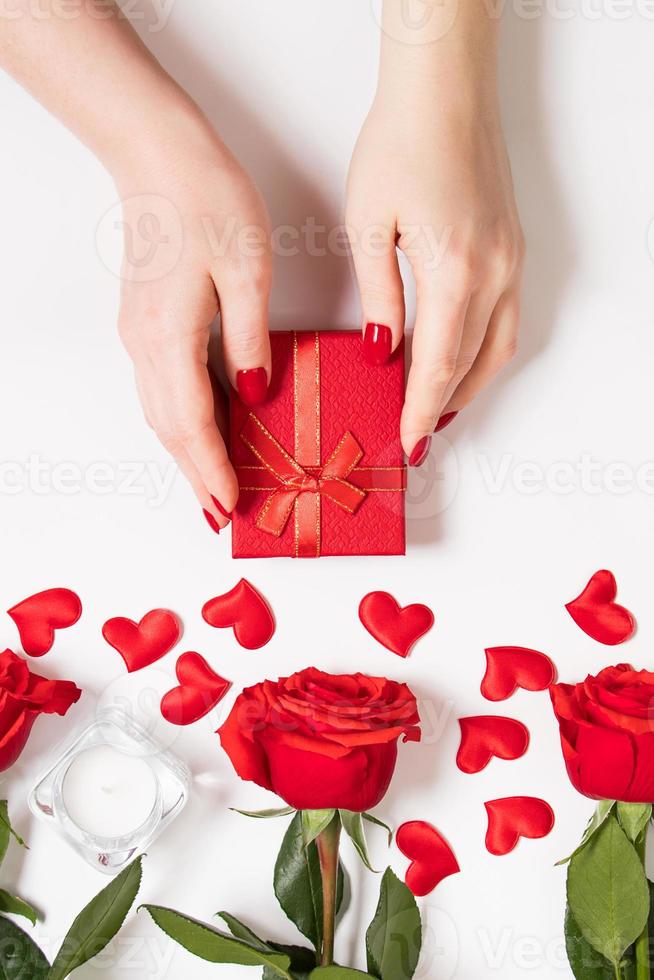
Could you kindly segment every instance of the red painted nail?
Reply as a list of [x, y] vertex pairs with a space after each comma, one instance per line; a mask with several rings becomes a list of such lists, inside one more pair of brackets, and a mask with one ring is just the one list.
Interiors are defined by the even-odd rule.
[[211, 498], [215, 506], [222, 516], [230, 520], [232, 516], [232, 512], [226, 510], [220, 502], [215, 496], [211, 495]]
[[440, 431], [449, 425], [456, 417], [459, 414], [458, 411], [453, 411], [448, 413], [443, 414], [438, 421], [438, 422], [434, 431], [436, 433]]
[[386, 363], [390, 358], [392, 351], [392, 333], [389, 327], [384, 325], [373, 323], [368, 323], [365, 328], [363, 343], [363, 352], [365, 361], [372, 366], [380, 366]]
[[236, 375], [237, 389], [242, 402], [249, 407], [254, 407], [265, 401], [267, 395], [268, 383], [266, 372], [264, 368], [260, 367], [259, 368], [239, 370]]
[[415, 467], [422, 465], [430, 451], [431, 443], [431, 434], [421, 438], [414, 448], [411, 454], [409, 461], [410, 466]]
[[205, 509], [203, 509], [203, 513], [206, 520], [211, 529], [217, 534], [221, 533], [220, 532], [220, 528], [216, 520], [212, 514]]

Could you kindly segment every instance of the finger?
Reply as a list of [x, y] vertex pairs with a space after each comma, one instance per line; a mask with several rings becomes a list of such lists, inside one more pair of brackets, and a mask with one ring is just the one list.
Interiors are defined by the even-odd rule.
[[477, 394], [490, 383], [503, 367], [507, 365], [516, 354], [520, 317], [520, 297], [519, 288], [515, 287], [503, 294], [494, 308], [485, 337], [478, 355], [472, 367], [453, 393], [445, 409], [446, 413], [459, 411], [472, 401]]
[[206, 362], [206, 349], [183, 343], [174, 350], [168, 350], [157, 367], [157, 373], [160, 378], [160, 386], [165, 395], [174, 443], [181, 446], [197, 469], [215, 504], [225, 516], [230, 516], [238, 498], [238, 483], [229, 459], [226, 447], [215, 420], [214, 396]]
[[268, 309], [271, 280], [270, 263], [267, 256], [255, 262], [247, 262], [236, 276], [233, 272], [227, 276], [224, 271], [216, 281], [220, 304], [223, 354], [228, 376], [244, 404], [253, 407], [263, 402], [266, 398], [271, 372], [271, 356], [268, 329]]
[[137, 392], [144, 416], [149, 427], [154, 430], [155, 428], [155, 416], [152, 403], [152, 399], [150, 396], [147, 385], [139, 370], [134, 365], [134, 376]]
[[356, 231], [352, 227], [348, 228], [356, 277], [361, 301], [364, 333], [363, 340], [364, 359], [374, 367], [386, 363], [402, 339], [405, 323], [405, 309], [404, 292], [395, 243], [396, 231], [394, 226], [383, 229], [376, 226], [377, 237]]
[[419, 285], [417, 311], [412, 350], [412, 363], [408, 378], [405, 402], [401, 422], [401, 438], [411, 466], [420, 466], [429, 452], [431, 438], [439, 419], [445, 394], [456, 372], [470, 294], [465, 290], [456, 291], [437, 279], [428, 284]]
[[147, 358], [136, 372], [137, 389], [148, 425], [153, 429], [164, 446], [169, 451], [194, 492], [201, 505], [205, 519], [213, 531], [217, 533], [228, 524], [228, 516], [223, 514], [205, 485], [198, 470], [181, 444], [172, 437], [172, 425], [166, 405], [161, 396], [154, 371], [150, 362]]
[[[490, 318], [502, 292], [495, 289], [480, 289], [471, 296], [466, 313], [461, 342], [454, 374], [443, 395], [441, 410], [443, 412], [452, 395], [459, 386], [476, 361], [488, 329]], [[441, 413], [438, 420], [436, 428], [440, 426], [443, 417]]]
[[210, 382], [212, 389], [214, 405], [214, 417], [219, 430], [226, 444], [228, 444], [229, 422], [229, 399], [224, 387], [217, 375], [209, 364], [208, 370]]

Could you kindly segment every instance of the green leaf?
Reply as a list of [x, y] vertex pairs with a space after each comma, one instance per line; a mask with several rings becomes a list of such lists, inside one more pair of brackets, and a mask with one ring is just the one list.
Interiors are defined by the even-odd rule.
[[20, 898], [11, 894], [3, 889], [0, 889], [0, 913], [12, 914], [21, 916], [27, 918], [35, 926], [38, 917], [35, 909], [29, 904]]
[[373, 824], [385, 830], [388, 835], [388, 846], [391, 847], [393, 836], [393, 829], [385, 823], [370, 813], [363, 813], [362, 815], [364, 820]]
[[0, 917], [0, 980], [46, 980], [50, 969], [50, 965], [42, 952], [30, 936], [11, 920]]
[[570, 862], [567, 885], [568, 903], [573, 917], [586, 941], [617, 968], [624, 953], [642, 932], [647, 921], [650, 907], [649, 891], [643, 867], [635, 849], [622, 830], [614, 813], [611, 813], [589, 842]]
[[[564, 929], [565, 933], [566, 949], [570, 966], [576, 980], [615, 980], [615, 972], [613, 966], [586, 941], [568, 906], [566, 908]], [[623, 975], [623, 980], [627, 980], [627, 977]], [[633, 962], [630, 967], [633, 971]], [[632, 973], [627, 974], [631, 977]]]
[[294, 808], [290, 807], [283, 807], [285, 808], [271, 809], [266, 809], [258, 811], [251, 811], [234, 808], [230, 808], [231, 811], [247, 817], [258, 819], [267, 819], [286, 816], [296, 812]]
[[[323, 910], [322, 885], [317, 845], [313, 841], [308, 848], [304, 846], [301, 814], [297, 813], [285, 834], [274, 869], [274, 888], [275, 894], [285, 914], [318, 951], [322, 945], [322, 928]], [[344, 875], [342, 865], [339, 860], [339, 865], [336, 908], [338, 913], [342, 903], [344, 887]]]
[[561, 866], [566, 864], [583, 849], [608, 817], [615, 805], [615, 801], [602, 800], [598, 804], [587, 826], [581, 841], [577, 848], [568, 856], [555, 863], [555, 866]]
[[273, 947], [260, 938], [238, 919], [227, 912], [219, 912], [218, 915], [225, 922], [233, 936], [238, 939], [242, 940], [263, 951], [269, 952], [273, 951]]
[[[294, 980], [309, 980], [310, 974], [316, 965], [316, 957], [314, 952], [304, 947], [281, 945], [282, 944], [271, 943], [275, 950], [288, 954], [291, 961], [291, 975]], [[276, 975], [267, 966], [263, 972], [262, 980], [276, 980]]]
[[206, 925], [167, 908], [151, 905], [144, 906], [160, 929], [176, 942], [194, 955], [212, 963], [227, 963], [248, 966], [269, 966], [275, 977], [290, 978], [290, 958], [286, 954], [261, 950], [244, 941], [220, 932]]
[[363, 824], [363, 819], [361, 813], [344, 810], [339, 811], [343, 828], [352, 841], [358, 854], [366, 867], [372, 872], [377, 873], [372, 866], [367, 846]]
[[301, 811], [302, 834], [305, 846], [307, 846], [318, 837], [320, 833], [326, 829], [332, 821], [336, 813], [336, 809], [325, 809], [321, 810], [307, 810]]
[[17, 843], [22, 846], [27, 847], [25, 842], [16, 832], [11, 825], [8, 813], [8, 804], [5, 799], [0, 802], [0, 865], [5, 858], [11, 836], [13, 836]]
[[422, 933], [420, 916], [414, 896], [404, 883], [388, 867], [381, 882], [380, 897], [376, 912], [366, 934], [367, 964], [369, 973], [384, 980], [411, 980], [417, 967], [422, 941]]
[[370, 973], [364, 973], [354, 969], [337, 966], [331, 966], [327, 967], [320, 967], [314, 970], [310, 975], [310, 980], [356, 980], [356, 978], [371, 977]]
[[[308, 980], [310, 974], [316, 964], [316, 955], [312, 950], [302, 946], [283, 946], [279, 943], [264, 940], [229, 912], [219, 912], [218, 914], [228, 926], [231, 934], [263, 952], [272, 953], [285, 953], [291, 961], [291, 975], [294, 980]], [[262, 980], [274, 980], [279, 974], [272, 970], [268, 966], [264, 966]]]
[[73, 922], [55, 959], [48, 980], [62, 980], [80, 966], [99, 953], [119, 931], [136, 897], [140, 886], [142, 874], [142, 858], [140, 857], [129, 865], [82, 910]]
[[652, 817], [652, 804], [646, 804], [617, 802], [617, 815], [620, 825], [631, 842], [635, 844]]
[[[316, 965], [316, 957], [313, 951], [304, 947], [282, 945], [271, 941], [265, 941], [235, 917], [225, 912], [219, 912], [218, 914], [228, 926], [233, 936], [246, 942], [263, 952], [280, 952], [289, 956], [291, 963], [291, 970], [294, 980], [301, 980], [308, 977], [310, 972]], [[264, 967], [263, 980], [273, 980], [277, 974], [272, 971], [268, 967]]]

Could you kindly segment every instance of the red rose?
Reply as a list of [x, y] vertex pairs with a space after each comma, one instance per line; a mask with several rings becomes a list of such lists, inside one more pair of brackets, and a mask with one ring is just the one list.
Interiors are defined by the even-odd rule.
[[219, 731], [221, 742], [239, 776], [274, 792], [296, 809], [322, 809], [337, 808], [364, 812], [375, 806], [385, 795], [395, 768], [398, 739], [420, 741], [419, 719], [415, 698], [407, 686], [386, 679], [361, 675], [330, 675], [313, 668], [308, 668], [290, 677], [261, 683], [246, 689], [238, 697], [227, 720]]
[[588, 676], [584, 682], [576, 685], [557, 684], [551, 687], [551, 698], [559, 724], [564, 758], [571, 781], [579, 792], [592, 798], [644, 803], [654, 802], [654, 673], [645, 670], [635, 671], [630, 665], [621, 664], [602, 670], [596, 677]]
[[6, 770], [17, 760], [27, 741], [33, 724], [39, 714], [50, 713], [65, 714], [71, 705], [81, 697], [81, 691], [72, 681], [51, 681], [31, 672], [26, 661], [7, 649], [0, 656], [0, 770]]

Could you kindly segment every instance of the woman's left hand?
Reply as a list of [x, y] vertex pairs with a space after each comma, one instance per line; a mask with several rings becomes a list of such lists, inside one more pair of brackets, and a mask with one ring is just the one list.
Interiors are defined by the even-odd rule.
[[486, 68], [457, 57], [448, 66], [448, 39], [438, 42], [441, 48], [404, 53], [386, 33], [379, 90], [356, 147], [349, 176], [347, 222], [363, 310], [365, 356], [374, 363], [383, 363], [399, 343], [404, 330], [405, 306], [396, 246], [407, 255], [417, 284], [417, 306], [410, 371], [401, 426], [402, 443], [412, 465], [420, 465], [429, 450], [430, 437], [444, 415], [464, 408], [514, 355], [517, 343], [523, 241], [492, 79], [488, 79]]

